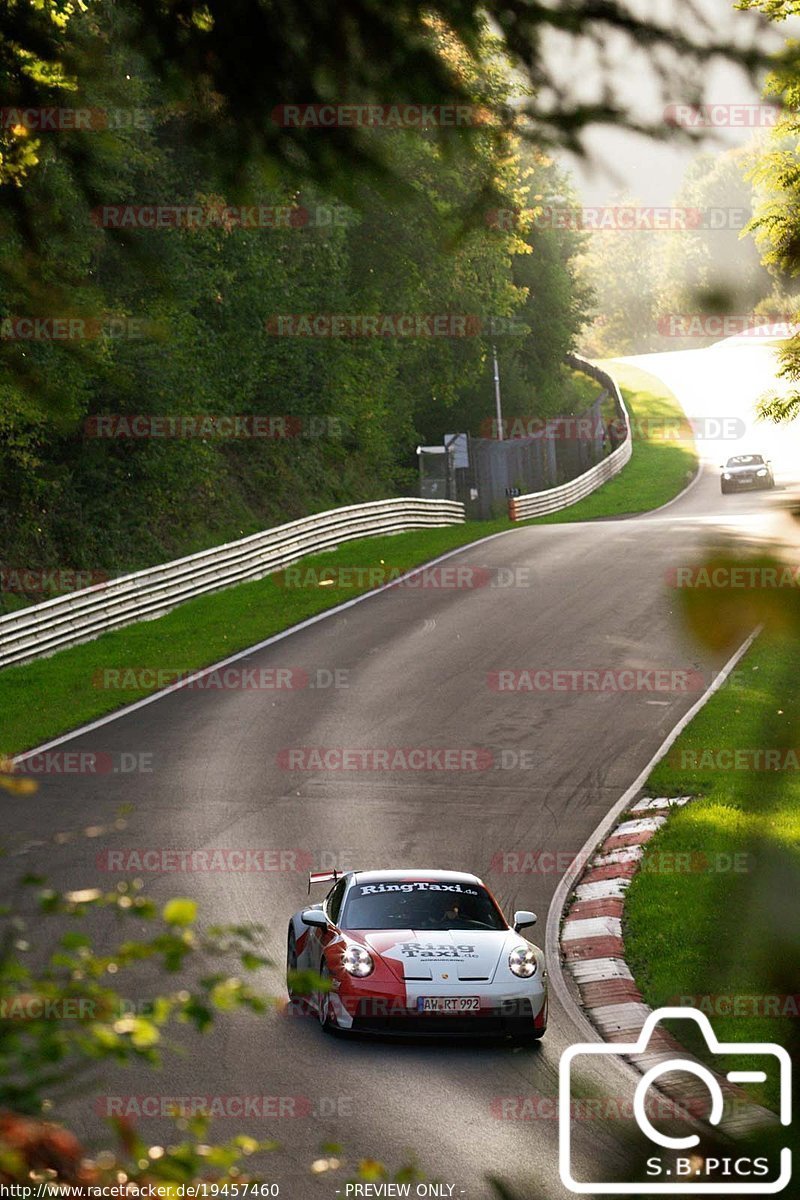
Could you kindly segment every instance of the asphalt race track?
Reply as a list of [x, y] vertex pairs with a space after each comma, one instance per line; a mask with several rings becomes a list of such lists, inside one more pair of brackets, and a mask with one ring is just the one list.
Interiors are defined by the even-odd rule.
[[[781, 531], [785, 493], [720, 496], [717, 470], [708, 467], [687, 494], [665, 510], [639, 519], [521, 529], [449, 558], [448, 564], [497, 568], [509, 586], [392, 588], [250, 656], [238, 666], [303, 668], [316, 682], [318, 670], [337, 672], [348, 687], [307, 687], [295, 690], [180, 690], [69, 741], [62, 749], [151, 756], [152, 770], [96, 776], [45, 776], [35, 797], [14, 799], [15, 866], [45, 870], [55, 887], [87, 887], [128, 877], [98, 871], [95, 857], [113, 849], [257, 848], [286, 851], [268, 871], [148, 875], [147, 890], [158, 899], [191, 895], [211, 921], [265, 924], [264, 946], [277, 965], [258, 978], [263, 990], [280, 997], [287, 918], [305, 902], [307, 864], [368, 868], [411, 866], [467, 869], [482, 875], [506, 909], [534, 908], [542, 942], [547, 909], [563, 869], [721, 665], [689, 642], [676, 617], [675, 593], [664, 582], [670, 569], [691, 563], [717, 531], [750, 538]], [[328, 1039], [312, 1019], [223, 1017], [213, 1035], [192, 1039], [161, 1074], [106, 1068], [104, 1077], [58, 1110], [78, 1133], [97, 1140], [112, 1096], [278, 1097], [276, 1119], [219, 1119], [212, 1133], [217, 1140], [242, 1130], [278, 1138], [283, 1146], [258, 1168], [292, 1200], [337, 1195], [349, 1170], [310, 1176], [309, 1165], [327, 1139], [343, 1143], [347, 1163], [373, 1156], [397, 1168], [413, 1152], [427, 1176], [453, 1185], [453, 1196], [487, 1197], [486, 1173], [502, 1175], [532, 1196], [560, 1197], [555, 1112], [533, 1121], [514, 1119], [516, 1096], [556, 1097], [559, 1054], [577, 1037], [569, 1015], [553, 1005], [549, 1032], [539, 1047]], [[651, 359], [682, 397], [689, 413], [748, 413], [756, 380], [770, 381], [770, 351], [734, 346]], [[697, 671], [694, 691], [497, 691], [488, 686], [492, 671], [533, 669]], [[286, 751], [302, 747], [481, 749], [484, 770], [287, 770]], [[576, 1126], [577, 1152], [585, 1162], [611, 1172], [622, 1151], [614, 1121]], [[110, 821], [125, 803], [132, 806], [124, 831], [61, 845], [49, 841], [51, 833]], [[140, 1128], [153, 1142], [171, 1138], [166, 1120], [142, 1117]], [[625, 1089], [626, 1078], [612, 1073], [602, 1081], [608, 1090]], [[526, 873], [514, 870], [520, 853], [531, 852]], [[779, 485], [787, 474], [776, 462]]]

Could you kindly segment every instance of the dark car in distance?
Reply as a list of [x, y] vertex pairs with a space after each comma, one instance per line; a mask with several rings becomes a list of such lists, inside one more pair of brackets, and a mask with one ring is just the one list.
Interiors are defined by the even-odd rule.
[[775, 485], [771, 461], [758, 454], [741, 454], [729, 458], [722, 467], [721, 490], [722, 494], [741, 490], [760, 489], [772, 489]]

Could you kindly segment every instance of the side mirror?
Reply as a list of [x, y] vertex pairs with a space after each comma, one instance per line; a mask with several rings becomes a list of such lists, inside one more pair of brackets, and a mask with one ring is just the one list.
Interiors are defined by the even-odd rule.
[[310, 908], [303, 911], [301, 915], [301, 920], [305, 925], [318, 928], [327, 929], [328, 925], [328, 921], [323, 911], [319, 909]]
[[519, 932], [523, 929], [534, 925], [537, 921], [537, 917], [535, 913], [527, 910], [519, 910], [514, 913], [514, 931]]

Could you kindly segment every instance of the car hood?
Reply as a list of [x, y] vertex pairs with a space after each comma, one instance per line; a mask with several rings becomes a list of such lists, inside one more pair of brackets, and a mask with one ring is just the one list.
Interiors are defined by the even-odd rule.
[[502, 956], [524, 939], [510, 930], [457, 930], [437, 931], [404, 930], [348, 932], [348, 936], [364, 944], [372, 953], [380, 956], [398, 978], [419, 980], [450, 979], [484, 981], [492, 979]]

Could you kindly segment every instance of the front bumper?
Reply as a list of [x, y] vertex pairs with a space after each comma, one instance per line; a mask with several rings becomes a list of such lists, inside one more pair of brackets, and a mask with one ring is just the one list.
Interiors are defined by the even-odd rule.
[[374, 1006], [362, 1005], [353, 1018], [352, 1031], [396, 1036], [443, 1037], [449, 1036], [472, 1037], [521, 1037], [544, 1033], [546, 1027], [547, 1003], [536, 1015], [531, 1000], [521, 1000], [461, 1015], [446, 1014], [419, 1014], [416, 1010], [406, 1009], [379, 1014], [375, 1013]]
[[[332, 998], [332, 1015], [339, 1030], [367, 1034], [420, 1037], [540, 1037], [546, 1029], [548, 1008], [546, 987], [540, 982], [538, 988], [526, 995], [482, 995], [480, 1008], [474, 1012], [458, 1013], [420, 1013], [415, 997], [407, 996], [403, 999], [377, 994], [339, 994]], [[439, 987], [440, 994], [445, 990]]]
[[739, 491], [758, 490], [768, 488], [772, 486], [772, 482], [769, 476], [763, 477], [746, 477], [742, 479], [734, 476], [730, 479], [722, 479], [722, 484], [728, 491]]

